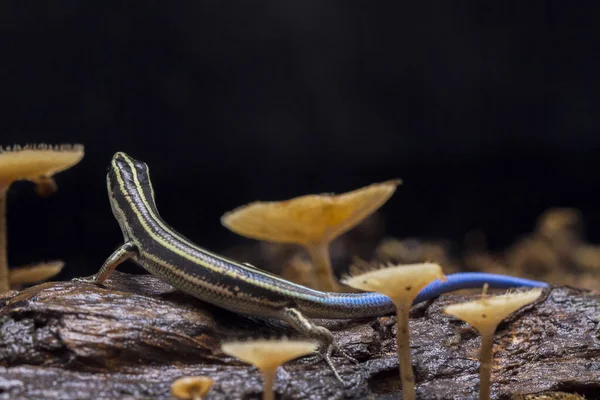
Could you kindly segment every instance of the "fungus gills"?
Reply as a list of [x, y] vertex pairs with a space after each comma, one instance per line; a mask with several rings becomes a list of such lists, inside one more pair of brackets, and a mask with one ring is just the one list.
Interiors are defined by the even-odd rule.
[[493, 347], [494, 333], [499, 323], [511, 314], [521, 308], [536, 301], [542, 293], [542, 289], [533, 289], [528, 291], [508, 293], [504, 295], [489, 297], [484, 297], [474, 301], [452, 305], [445, 308], [444, 313], [453, 315], [471, 325], [479, 332], [482, 338], [480, 357], [480, 400], [485, 400], [490, 399], [491, 374]]
[[263, 377], [263, 400], [275, 400], [273, 387], [276, 377], [278, 367], [283, 364], [296, 358], [313, 353], [318, 349], [318, 343], [306, 340], [269, 339], [243, 342], [232, 342], [222, 344], [222, 350], [224, 353], [237, 358], [247, 363], [255, 365], [260, 371]]
[[318, 279], [316, 288], [327, 291], [337, 291], [338, 284], [331, 265], [329, 250], [329, 244], [340, 235], [348, 231], [384, 204], [391, 196], [401, 182], [399, 179], [371, 185], [339, 195], [307, 195], [280, 202], [255, 202], [238, 208], [223, 215], [221, 221], [225, 227], [241, 235], [256, 239], [279, 243], [289, 243], [303, 246], [311, 258], [315, 274]]
[[402, 383], [403, 400], [415, 400], [414, 374], [411, 362], [409, 326], [409, 313], [411, 305], [418, 294], [423, 288], [436, 279], [447, 280], [440, 266], [436, 264], [427, 263], [401, 266], [393, 266], [372, 271], [346, 278], [342, 282], [354, 288], [383, 294], [389, 297], [396, 307], [397, 319], [397, 343], [400, 372]]

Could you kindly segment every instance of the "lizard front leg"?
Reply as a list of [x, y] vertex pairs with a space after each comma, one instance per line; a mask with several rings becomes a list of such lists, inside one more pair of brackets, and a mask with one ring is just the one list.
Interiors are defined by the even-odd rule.
[[132, 242], [126, 242], [111, 254], [109, 257], [104, 263], [99, 271], [95, 276], [88, 278], [75, 278], [74, 281], [95, 283], [96, 284], [101, 284], [113, 273], [117, 266], [118, 266], [125, 261], [134, 257], [137, 255], [137, 246]]
[[335, 344], [332, 333], [324, 327], [315, 324], [307, 318], [298, 310], [294, 308], [285, 308], [283, 311], [282, 319], [288, 323], [294, 328], [306, 336], [317, 340], [321, 343], [325, 350], [321, 355], [334, 374], [334, 375], [339, 382], [345, 385], [345, 383], [337, 371], [331, 359], [331, 356], [334, 350], [338, 350], [343, 356], [356, 363], [356, 360], [346, 354]]

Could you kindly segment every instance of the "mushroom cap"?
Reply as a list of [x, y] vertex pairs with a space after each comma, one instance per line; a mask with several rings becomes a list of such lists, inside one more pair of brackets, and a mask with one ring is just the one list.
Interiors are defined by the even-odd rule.
[[261, 370], [271, 370], [276, 368], [286, 362], [302, 356], [310, 354], [316, 351], [318, 347], [318, 342], [307, 340], [265, 339], [260, 340], [232, 342], [222, 344], [222, 350], [224, 353], [256, 366]]
[[415, 264], [392, 266], [385, 267], [343, 279], [342, 283], [357, 289], [380, 293], [390, 297], [397, 306], [400, 304], [411, 304], [413, 300], [423, 288], [436, 279], [447, 280], [440, 265], [432, 263], [423, 263], [421, 264]]
[[542, 213], [539, 217], [536, 226], [536, 231], [544, 237], [548, 239], [552, 239], [559, 236], [570, 235], [574, 236], [580, 239], [582, 235], [583, 223], [583, 218], [579, 210], [572, 208], [550, 208]]
[[493, 333], [500, 322], [514, 312], [538, 299], [542, 293], [542, 289], [537, 288], [526, 291], [519, 291], [497, 296], [485, 297], [473, 301], [451, 305], [446, 307], [443, 311], [447, 314], [453, 315], [466, 322], [477, 329], [481, 333]]
[[180, 399], [193, 399], [194, 395], [202, 397], [209, 391], [214, 381], [210, 377], [204, 376], [189, 376], [187, 377], [179, 378], [172, 383], [171, 390], [172, 395]]
[[81, 145], [62, 145], [58, 146], [40, 145], [24, 146], [13, 146], [12, 148], [0, 149], [0, 186], [8, 186], [13, 182], [17, 180], [29, 180], [35, 182], [42, 180], [71, 167], [78, 163], [84, 157], [84, 147]]
[[64, 262], [59, 260], [25, 266], [9, 269], [9, 281], [11, 285], [34, 284], [44, 281], [58, 274], [64, 266]]
[[362, 220], [383, 205], [392, 196], [401, 180], [391, 180], [386, 182], [374, 184], [349, 192], [337, 195], [329, 194], [307, 195], [284, 201], [270, 202], [254, 202], [224, 214], [221, 219], [223, 225], [234, 232], [247, 237], [274, 242], [302, 244], [319, 243], [327, 243], [356, 225]]

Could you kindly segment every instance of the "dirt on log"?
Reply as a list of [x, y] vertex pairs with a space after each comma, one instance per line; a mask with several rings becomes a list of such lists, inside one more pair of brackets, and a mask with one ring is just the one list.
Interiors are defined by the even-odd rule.
[[[170, 399], [170, 385], [177, 377], [206, 374], [216, 381], [206, 399], [259, 399], [262, 392], [262, 380], [257, 370], [222, 353], [219, 346], [223, 339], [270, 337], [295, 334], [281, 323], [247, 318], [216, 308], [177, 291], [152, 276], [130, 275], [116, 272], [103, 287], [77, 282], [57, 282], [47, 283], [3, 296], [0, 317], [0, 398], [57, 399]], [[492, 394], [497, 399], [553, 391], [578, 393], [590, 398], [600, 398], [600, 294], [566, 287], [547, 289], [539, 301], [513, 315], [500, 326], [495, 337]], [[392, 315], [361, 321], [318, 321], [332, 330], [338, 343], [360, 363], [354, 364], [336, 356], [333, 361], [348, 384], [345, 388], [336, 381], [324, 363], [291, 362], [279, 371], [274, 391], [283, 399], [401, 399], [395, 340], [395, 319]], [[478, 399], [478, 359], [479, 335], [465, 324], [442, 312], [443, 306], [467, 300], [468, 296], [450, 295], [413, 307], [410, 323], [412, 355], [419, 399]]]

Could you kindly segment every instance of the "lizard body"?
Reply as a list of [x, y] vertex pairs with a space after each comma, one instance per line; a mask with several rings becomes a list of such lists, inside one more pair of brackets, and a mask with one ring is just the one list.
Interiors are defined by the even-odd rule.
[[[156, 206], [148, 165], [119, 151], [113, 156], [107, 177], [107, 188], [113, 213], [123, 233], [124, 243], [105, 262], [100, 270], [91, 280], [95, 283], [103, 283], [119, 264], [129, 259], [139, 264], [152, 274], [180, 290], [204, 301], [237, 313], [283, 320], [301, 333], [322, 343], [326, 350], [322, 356], [341, 382], [330, 357], [336, 346], [330, 331], [312, 322], [309, 318], [351, 319], [378, 316], [394, 312], [394, 306], [388, 297], [375, 293], [335, 293], [318, 291], [294, 283], [248, 264], [235, 261], [201, 248], [179, 233], [162, 220]], [[545, 283], [501, 275], [477, 273], [448, 274], [448, 282], [434, 282], [421, 292], [416, 302], [430, 299], [448, 291], [482, 286], [487, 282], [491, 287], [546, 286]]]

